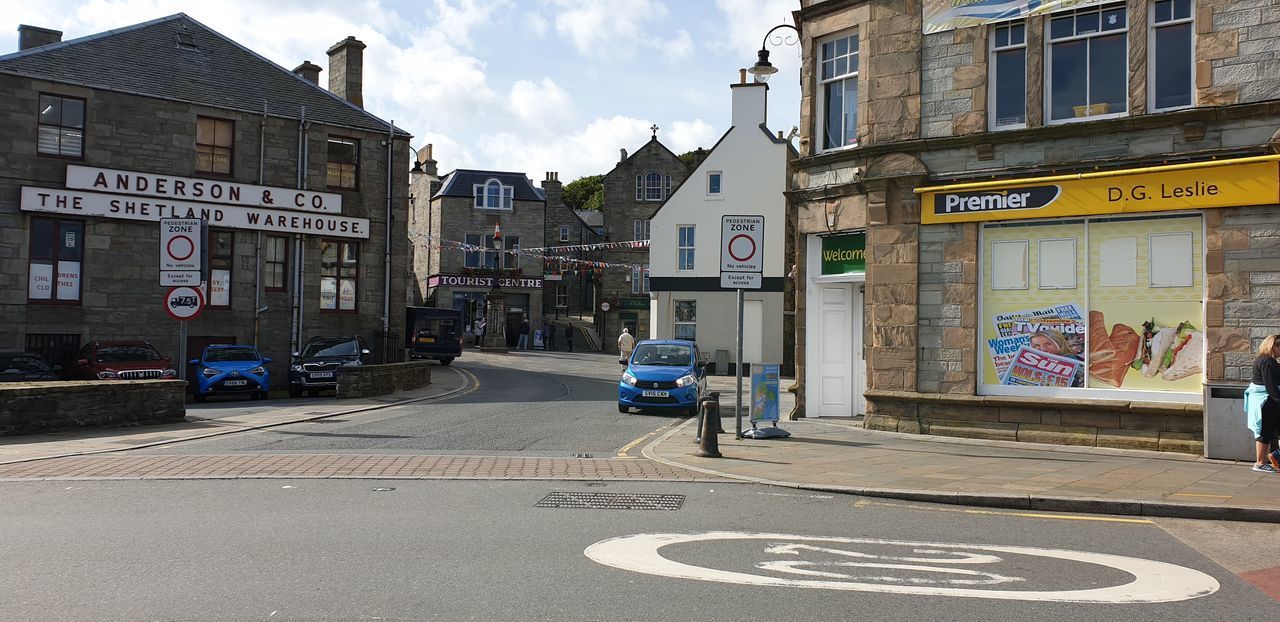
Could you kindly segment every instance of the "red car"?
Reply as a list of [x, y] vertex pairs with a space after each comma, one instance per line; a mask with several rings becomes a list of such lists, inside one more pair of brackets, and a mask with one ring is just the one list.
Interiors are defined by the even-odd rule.
[[177, 374], [169, 357], [163, 357], [149, 342], [138, 340], [130, 341], [94, 341], [82, 348], [73, 367], [71, 376], [77, 379], [100, 380], [177, 379]]

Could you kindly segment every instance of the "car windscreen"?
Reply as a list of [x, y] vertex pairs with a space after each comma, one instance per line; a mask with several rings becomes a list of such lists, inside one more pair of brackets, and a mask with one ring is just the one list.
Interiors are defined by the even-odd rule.
[[46, 364], [42, 360], [22, 355], [8, 355], [0, 354], [0, 373], [21, 373], [44, 372], [50, 372], [53, 370]]
[[420, 318], [415, 323], [415, 337], [420, 338], [426, 337], [447, 338], [454, 338], [457, 334], [457, 321], [452, 318]]
[[676, 366], [683, 367], [691, 365], [692, 361], [692, 349], [688, 346], [676, 344], [647, 344], [643, 343], [637, 346], [632, 358], [632, 363], [638, 365]]
[[206, 350], [204, 357], [204, 362], [250, 362], [259, 360], [259, 356], [255, 349], [249, 348], [240, 348], [228, 349], [221, 348]]
[[321, 341], [308, 343], [302, 354], [302, 358], [327, 357], [354, 356], [359, 354], [357, 341], [353, 340], [346, 340], [342, 341]]
[[158, 361], [162, 359], [155, 349], [148, 346], [108, 346], [97, 349], [97, 362], [137, 362]]

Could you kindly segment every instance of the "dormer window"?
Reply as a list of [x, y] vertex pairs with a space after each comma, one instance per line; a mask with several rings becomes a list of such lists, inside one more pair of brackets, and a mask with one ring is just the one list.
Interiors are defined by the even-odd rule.
[[474, 200], [474, 208], [481, 209], [512, 210], [514, 190], [513, 186], [505, 186], [497, 178], [491, 178], [483, 184], [473, 184]]
[[636, 201], [663, 201], [671, 191], [672, 181], [672, 176], [655, 171], [651, 171], [644, 174], [636, 176]]

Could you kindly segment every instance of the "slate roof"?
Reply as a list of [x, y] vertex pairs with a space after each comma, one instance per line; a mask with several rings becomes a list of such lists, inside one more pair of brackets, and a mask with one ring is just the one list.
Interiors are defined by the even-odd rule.
[[457, 197], [474, 197], [474, 184], [484, 184], [489, 178], [497, 178], [503, 185], [514, 187], [514, 194], [513, 199], [517, 201], [532, 201], [545, 202], [545, 197], [540, 189], [535, 186], [526, 175], [520, 173], [462, 169], [458, 169], [447, 174], [441, 183], [440, 189], [432, 198], [444, 196]]
[[[386, 132], [388, 123], [248, 49], [186, 15], [181, 13], [110, 31], [0, 56], [0, 73], [9, 74], [253, 113], [262, 113], [265, 99], [267, 112], [273, 116], [298, 119], [303, 105], [308, 119], [319, 123]], [[178, 45], [179, 33], [190, 34], [195, 47]], [[408, 136], [402, 129], [397, 135]]]
[[575, 213], [583, 223], [590, 227], [596, 228], [604, 226], [604, 216], [603, 212], [595, 210], [575, 210]]

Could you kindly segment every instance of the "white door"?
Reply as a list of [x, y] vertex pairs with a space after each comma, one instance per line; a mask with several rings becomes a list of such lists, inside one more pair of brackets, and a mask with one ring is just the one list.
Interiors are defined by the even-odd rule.
[[806, 409], [813, 416], [853, 416], [854, 379], [861, 370], [855, 368], [853, 357], [855, 333], [854, 328], [853, 285], [848, 283], [813, 284], [814, 292], [809, 318], [816, 320], [810, 326], [806, 359], [807, 367]]
[[758, 300], [744, 300], [743, 319], [743, 360], [748, 363], [757, 364], [764, 362], [762, 353], [763, 339], [763, 302]]

